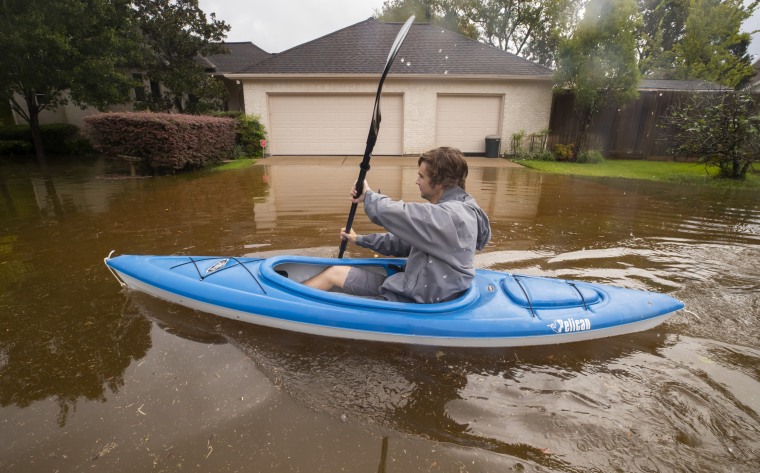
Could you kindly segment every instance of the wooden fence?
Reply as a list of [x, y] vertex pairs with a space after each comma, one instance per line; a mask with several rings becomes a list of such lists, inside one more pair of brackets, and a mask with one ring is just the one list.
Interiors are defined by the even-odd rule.
[[[690, 96], [691, 92], [677, 91], [641, 91], [638, 99], [620, 108], [605, 108], [594, 116], [589, 128], [586, 148], [601, 150], [606, 157], [615, 158], [644, 159], [657, 160], [672, 159], [668, 149], [669, 145], [663, 140], [663, 131], [659, 126], [669, 107]], [[556, 144], [572, 144], [579, 128], [578, 122], [574, 109], [574, 96], [570, 94], [554, 94], [550, 122], [550, 132], [547, 141], [547, 149], [552, 150]]]

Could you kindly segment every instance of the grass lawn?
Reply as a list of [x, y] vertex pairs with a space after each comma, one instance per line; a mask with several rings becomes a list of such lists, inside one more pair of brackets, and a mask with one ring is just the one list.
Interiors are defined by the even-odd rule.
[[249, 166], [253, 165], [257, 160], [257, 158], [240, 158], [224, 162], [223, 163], [212, 167], [207, 170], [211, 171], [222, 171], [238, 169]]
[[745, 181], [739, 181], [717, 178], [717, 169], [711, 167], [707, 172], [704, 165], [697, 163], [669, 162], [634, 160], [607, 160], [598, 164], [585, 164], [561, 162], [526, 160], [513, 160], [518, 164], [536, 170], [558, 174], [637, 179], [657, 181], [666, 181], [678, 183], [727, 187], [755, 188], [760, 189], [760, 175], [756, 173], [749, 173]]

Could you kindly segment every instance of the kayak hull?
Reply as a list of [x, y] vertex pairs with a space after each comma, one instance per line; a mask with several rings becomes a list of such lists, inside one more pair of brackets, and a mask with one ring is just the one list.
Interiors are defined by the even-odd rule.
[[[505, 347], [555, 344], [596, 339], [648, 330], [662, 323], [683, 307], [683, 303], [667, 295], [583, 282], [519, 275], [478, 269], [472, 286], [466, 293], [453, 301], [436, 304], [413, 304], [361, 298], [339, 293], [321, 291], [304, 286], [302, 281], [337, 262], [333, 259], [287, 256], [263, 259], [255, 258], [122, 255], [104, 260], [123, 286], [191, 309], [249, 323], [319, 336], [420, 345], [461, 347]], [[388, 274], [403, 269], [406, 260], [387, 258], [343, 259], [340, 264], [356, 266]]]

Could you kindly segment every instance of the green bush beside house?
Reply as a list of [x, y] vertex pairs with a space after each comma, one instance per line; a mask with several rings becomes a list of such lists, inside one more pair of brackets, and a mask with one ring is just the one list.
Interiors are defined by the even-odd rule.
[[[67, 124], [50, 124], [41, 126], [42, 141], [46, 152], [55, 155], [73, 155], [91, 152], [92, 148], [87, 140], [81, 135], [78, 126]], [[0, 128], [0, 155], [29, 155], [34, 153], [31, 130], [28, 125], [7, 125]]]

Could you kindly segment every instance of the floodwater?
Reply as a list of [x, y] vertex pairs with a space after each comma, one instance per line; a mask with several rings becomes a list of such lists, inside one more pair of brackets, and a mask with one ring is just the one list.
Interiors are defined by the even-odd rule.
[[[684, 301], [687, 309], [656, 329], [637, 334], [573, 344], [532, 348], [475, 350], [406, 346], [328, 339], [258, 327], [195, 312], [148, 297], [122, 291], [101, 261], [112, 250], [122, 253], [229, 255], [286, 253], [334, 256], [349, 207], [348, 193], [359, 168], [345, 165], [283, 165], [267, 159], [258, 165], [232, 171], [136, 179], [110, 179], [108, 162], [72, 163], [52, 167], [52, 177], [44, 180], [34, 165], [0, 164], [0, 470], [6, 472], [253, 472], [311, 472], [694, 471], [757, 472], [760, 453], [760, 196], [747, 190], [714, 190], [673, 184], [551, 176], [524, 169], [472, 166], [468, 189], [492, 218], [493, 240], [477, 260], [478, 267], [593, 281], [669, 293]], [[396, 198], [417, 200], [415, 159], [403, 166], [385, 164], [376, 157], [369, 175], [370, 186]], [[361, 214], [354, 225], [360, 233], [375, 229]], [[364, 249], [349, 248], [352, 256], [370, 256]]]

